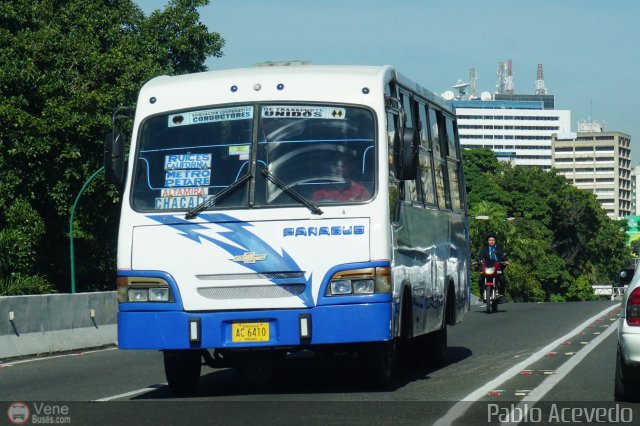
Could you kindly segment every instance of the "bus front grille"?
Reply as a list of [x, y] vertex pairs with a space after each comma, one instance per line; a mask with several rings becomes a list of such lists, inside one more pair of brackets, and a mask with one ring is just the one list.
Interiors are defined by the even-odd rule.
[[297, 296], [303, 293], [306, 287], [305, 284], [285, 284], [283, 285], [257, 285], [226, 287], [201, 287], [197, 289], [198, 294], [209, 299], [219, 300], [238, 299], [256, 299], [281, 298]]

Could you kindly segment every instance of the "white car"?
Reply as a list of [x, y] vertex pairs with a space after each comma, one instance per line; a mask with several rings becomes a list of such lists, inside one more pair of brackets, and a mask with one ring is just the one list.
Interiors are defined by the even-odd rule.
[[640, 263], [638, 269], [626, 269], [620, 272], [620, 282], [628, 285], [623, 297], [621, 312], [618, 325], [618, 341], [615, 376], [615, 390], [614, 395], [616, 401], [640, 401], [640, 277]]

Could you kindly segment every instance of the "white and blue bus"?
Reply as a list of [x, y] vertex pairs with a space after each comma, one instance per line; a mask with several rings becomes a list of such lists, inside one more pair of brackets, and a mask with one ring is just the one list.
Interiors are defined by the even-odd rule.
[[128, 161], [124, 162], [124, 135], [115, 130], [106, 137], [105, 158], [107, 177], [123, 187], [117, 258], [118, 342], [120, 349], [163, 350], [167, 380], [173, 392], [191, 392], [198, 384], [202, 365], [251, 369], [251, 363], [277, 360], [300, 351], [322, 354], [348, 351], [365, 366], [366, 377], [377, 383], [389, 382], [397, 350], [412, 355], [406, 359], [441, 364], [447, 360], [447, 326], [460, 322], [469, 307], [469, 242], [462, 162], [455, 115], [449, 103], [398, 73], [393, 66], [324, 66], [303, 64], [283, 66], [266, 66], [153, 78], [139, 92]]

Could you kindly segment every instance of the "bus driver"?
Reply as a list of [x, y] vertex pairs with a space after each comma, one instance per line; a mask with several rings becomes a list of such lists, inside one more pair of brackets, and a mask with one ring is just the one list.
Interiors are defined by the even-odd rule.
[[332, 175], [341, 177], [344, 181], [337, 185], [336, 184], [334, 189], [319, 189], [314, 191], [311, 196], [312, 201], [338, 201], [342, 202], [349, 201], [361, 201], [368, 200], [371, 196], [369, 190], [363, 185], [355, 180], [357, 175], [354, 170], [355, 159], [348, 158], [347, 156], [341, 156], [332, 166]]

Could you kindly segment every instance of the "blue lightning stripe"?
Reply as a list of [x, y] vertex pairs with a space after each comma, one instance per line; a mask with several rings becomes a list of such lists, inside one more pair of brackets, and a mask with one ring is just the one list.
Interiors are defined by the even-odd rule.
[[[264, 241], [249, 230], [253, 225], [249, 223], [239, 221], [233, 217], [223, 214], [202, 214], [198, 216], [208, 222], [213, 223], [227, 230], [219, 234], [236, 245], [202, 234], [208, 228], [200, 223], [194, 223], [185, 219], [180, 215], [146, 216], [149, 218], [178, 231], [180, 235], [202, 245], [203, 240], [213, 243], [234, 257], [243, 255], [248, 252], [254, 252], [258, 254], [266, 254], [266, 260], [254, 263], [244, 263], [243, 266], [257, 273], [297, 271], [301, 271], [300, 267], [290, 255], [283, 249], [281, 254]], [[312, 274], [306, 282], [306, 291], [299, 296], [307, 306], [312, 306], [311, 287]]]

